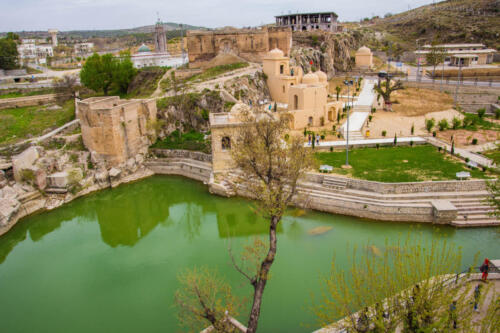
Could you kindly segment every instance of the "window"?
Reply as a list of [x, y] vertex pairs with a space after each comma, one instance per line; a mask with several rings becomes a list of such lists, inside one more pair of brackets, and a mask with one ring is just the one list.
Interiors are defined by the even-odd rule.
[[285, 93], [285, 86], [283, 84], [283, 93]]
[[280, 74], [283, 74], [284, 72], [284, 65], [282, 65], [284, 64], [280, 65]]
[[227, 150], [231, 149], [231, 141], [229, 137], [223, 137], [221, 143], [222, 150]]
[[311, 126], [313, 125], [313, 117], [309, 117], [308, 119], [308, 123], [310, 127]]
[[298, 109], [298, 105], [299, 103], [298, 99], [298, 95], [294, 95], [294, 108], [295, 110]]

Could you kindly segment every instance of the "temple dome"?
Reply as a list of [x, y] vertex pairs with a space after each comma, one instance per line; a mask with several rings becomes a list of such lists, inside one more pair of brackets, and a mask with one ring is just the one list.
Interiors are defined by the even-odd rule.
[[314, 84], [319, 82], [319, 76], [314, 73], [310, 73], [303, 76], [302, 81], [303, 84]]
[[280, 58], [284, 57], [284, 52], [277, 48], [275, 48], [268, 53], [268, 57], [273, 58]]
[[364, 54], [368, 55], [372, 54], [371, 50], [367, 47], [365, 46], [363, 46], [355, 53], [358, 54], [364, 55]]
[[247, 104], [239, 102], [238, 102], [231, 108], [230, 113], [233, 115], [238, 115], [248, 113], [252, 110], [250, 108]]
[[138, 52], [142, 53], [147, 52], [151, 52], [151, 51], [148, 46], [147, 46], [144, 44], [143, 44], [139, 47]]
[[322, 71], [318, 71], [313, 74], [316, 74], [318, 76], [319, 82], [327, 82], [327, 78], [328, 80], [326, 73], [325, 73]]

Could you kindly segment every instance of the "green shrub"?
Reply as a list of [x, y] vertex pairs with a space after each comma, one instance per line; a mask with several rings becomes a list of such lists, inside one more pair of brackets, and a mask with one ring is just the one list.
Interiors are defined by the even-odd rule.
[[433, 118], [429, 119], [428, 118], [425, 122], [427, 131], [430, 133], [435, 125], [435, 119]]
[[447, 119], [443, 119], [439, 121], [438, 126], [439, 130], [442, 131], [447, 130], [449, 126]]
[[29, 183], [33, 183], [35, 179], [35, 175], [33, 170], [29, 169], [22, 169], [21, 172], [21, 176], [22, 180], [27, 182]]
[[410, 146], [413, 146], [414, 144], [413, 140], [410, 141]]
[[331, 147], [329, 148], [330, 152], [333, 152], [333, 147]]
[[376, 146], [377, 151], [380, 147], [380, 144], [377, 143]]
[[325, 135], [321, 135], [320, 137], [322, 141], [323, 140], [325, 139]]
[[496, 108], [498, 109], [495, 109], [495, 119], [500, 119], [500, 109]]
[[415, 127], [414, 129], [414, 124], [412, 124], [411, 131], [411, 135], [414, 135], [414, 131]]
[[486, 112], [486, 109], [484, 108], [480, 108], [482, 109], [477, 110], [477, 114], [479, 118], [483, 118]]
[[320, 125], [323, 126], [324, 126], [325, 122], [325, 118], [324, 117], [320, 117]]
[[374, 107], [373, 106], [371, 110], [373, 114], [374, 113], [376, 112], [376, 108]]
[[370, 114], [368, 118], [369, 120], [369, 122], [371, 122], [373, 118], [372, 114], [371, 116]]
[[457, 129], [461, 126], [462, 122], [461, 121], [458, 117], [454, 117], [452, 121], [452, 127], [453, 129]]
[[471, 160], [470, 159], [466, 157], [465, 160], [466, 164], [467, 163]]
[[477, 145], [478, 141], [478, 139], [477, 138], [473, 138], [472, 140], [472, 144], [475, 145]]
[[381, 133], [383, 137], [385, 137], [387, 133], [387, 131], [385, 130], [383, 130], [382, 133]]
[[436, 137], [437, 135], [436, 131], [433, 131], [432, 135], [434, 136], [432, 137]]

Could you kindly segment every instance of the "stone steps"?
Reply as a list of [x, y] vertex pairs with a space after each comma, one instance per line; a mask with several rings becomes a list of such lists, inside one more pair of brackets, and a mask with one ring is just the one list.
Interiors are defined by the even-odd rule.
[[345, 189], [347, 185], [347, 181], [345, 181], [340, 179], [325, 177], [323, 179], [323, 185], [327, 186], [327, 187], [339, 190], [341, 190]]

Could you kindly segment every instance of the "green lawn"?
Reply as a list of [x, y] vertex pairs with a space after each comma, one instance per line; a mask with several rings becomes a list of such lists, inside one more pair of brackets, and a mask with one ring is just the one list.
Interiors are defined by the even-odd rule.
[[27, 92], [17, 91], [10, 91], [4, 94], [0, 94], [0, 99], [11, 98], [25, 97], [39, 95], [47, 94], [51, 94], [54, 93], [54, 90], [49, 88], [50, 89], [46, 89], [40, 90]]
[[179, 138], [179, 131], [174, 131], [169, 136], [162, 140], [158, 140], [156, 143], [151, 146], [152, 148], [171, 149], [178, 149], [196, 151], [200, 151], [206, 153], [211, 153], [211, 145], [209, 141], [204, 141], [204, 135], [205, 134], [193, 131], [187, 133], [183, 133]]
[[18, 108], [0, 110], [0, 144], [10, 144], [28, 138], [28, 135], [35, 137], [43, 134], [46, 129], [54, 129], [61, 126], [75, 118], [74, 105], [74, 101], [70, 100], [64, 104], [63, 108], [58, 110], [48, 110], [46, 106], [38, 106]]
[[472, 178], [487, 178], [485, 174], [479, 170], [471, 170], [466, 167], [465, 164], [439, 152], [435, 147], [428, 145], [423, 146], [407, 147], [384, 147], [379, 149], [371, 148], [360, 148], [349, 152], [349, 163], [353, 168], [349, 170], [341, 169], [341, 165], [345, 164], [345, 160], [346, 156], [345, 151], [339, 152], [323, 152], [314, 154], [321, 164], [327, 164], [334, 167], [334, 173], [352, 176], [353, 177], [367, 180], [385, 182], [409, 182], [431, 180], [447, 180], [456, 179], [455, 174], [461, 171], [470, 171]]
[[500, 166], [500, 148], [497, 148], [497, 149], [484, 152], [482, 154], [487, 157], [493, 160], [497, 165], [498, 166]]
[[193, 81], [198, 80], [205, 81], [211, 79], [224, 73], [228, 72], [247, 67], [249, 66], [249, 64], [245, 62], [240, 62], [236, 63], [227, 65], [222, 65], [209, 68], [202, 73], [193, 76], [187, 79], [187, 81]]

